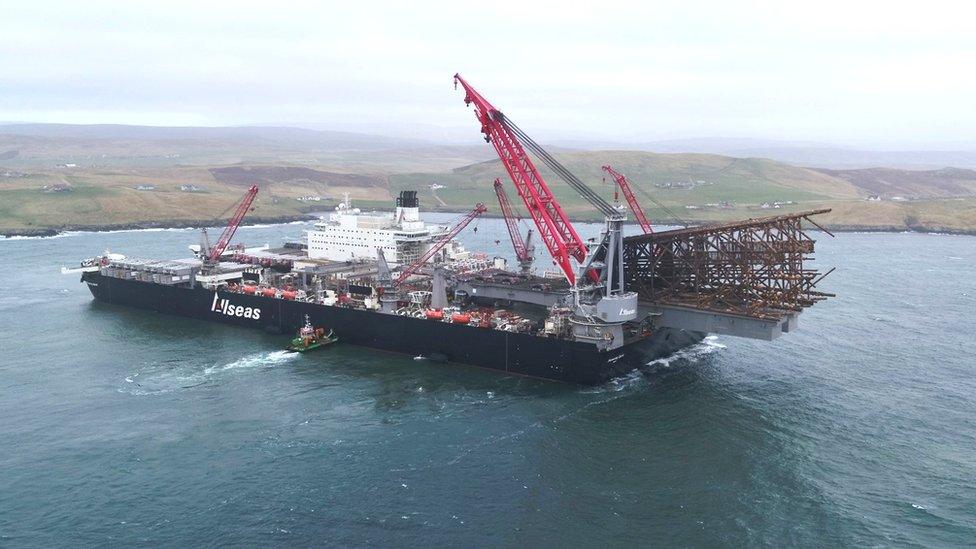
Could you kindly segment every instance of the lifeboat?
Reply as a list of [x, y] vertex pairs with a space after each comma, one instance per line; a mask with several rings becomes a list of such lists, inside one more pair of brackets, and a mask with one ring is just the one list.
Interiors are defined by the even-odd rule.
[[294, 291], [284, 291], [280, 294], [282, 298], [288, 300], [294, 300], [296, 296], [296, 292]]
[[276, 293], [276, 289], [274, 288], [266, 288], [262, 290], [262, 295], [266, 297], [275, 297]]
[[430, 320], [443, 320], [444, 316], [443, 311], [439, 310], [435, 310], [427, 310], [425, 313], [426, 318]]
[[249, 295], [253, 295], [256, 293], [257, 289], [255, 286], [251, 285], [244, 285], [243, 288], [243, 293]]
[[471, 315], [466, 313], [454, 313], [451, 317], [451, 321], [454, 323], [464, 324], [468, 324], [471, 320]]

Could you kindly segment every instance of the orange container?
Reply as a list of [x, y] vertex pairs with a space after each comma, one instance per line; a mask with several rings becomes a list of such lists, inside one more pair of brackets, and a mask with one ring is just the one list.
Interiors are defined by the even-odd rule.
[[468, 324], [471, 320], [471, 316], [466, 313], [454, 313], [451, 317], [451, 321], [455, 323], [464, 324]]
[[434, 320], [443, 320], [444, 316], [443, 311], [439, 310], [427, 310], [425, 314], [427, 319]]

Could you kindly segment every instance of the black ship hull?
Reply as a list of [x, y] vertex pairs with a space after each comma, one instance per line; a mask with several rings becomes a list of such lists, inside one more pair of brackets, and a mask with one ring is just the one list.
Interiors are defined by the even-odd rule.
[[327, 326], [344, 343], [418, 356], [422, 355], [451, 362], [482, 367], [509, 373], [587, 385], [600, 384], [702, 340], [703, 333], [664, 329], [611, 351], [602, 352], [591, 344], [382, 313], [359, 309], [331, 306], [252, 295], [166, 285], [104, 276], [97, 272], [85, 272], [82, 276], [95, 298], [104, 302], [140, 308], [163, 313], [289, 334], [303, 325], [306, 313], [315, 326]]

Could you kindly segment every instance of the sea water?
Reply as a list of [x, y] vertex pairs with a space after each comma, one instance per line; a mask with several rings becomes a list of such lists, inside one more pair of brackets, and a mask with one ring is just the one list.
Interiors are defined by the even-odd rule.
[[[283, 353], [288, 337], [97, 303], [76, 275], [61, 275], [58, 268], [107, 250], [139, 257], [186, 257], [198, 234], [192, 230], [72, 233], [56, 238], [0, 240], [3, 275], [0, 308], [0, 546], [156, 546], [245, 545], [508, 546], [972, 546], [976, 541], [976, 238], [917, 234], [815, 234], [819, 268], [838, 267], [820, 286], [839, 295], [803, 313], [799, 330], [770, 343], [715, 335], [632, 375], [590, 388], [515, 377], [343, 345], [310, 354]], [[485, 219], [462, 234], [467, 247], [512, 257], [503, 223]], [[302, 235], [300, 224], [240, 229], [236, 240], [256, 246]], [[539, 268], [552, 268], [540, 250]]]

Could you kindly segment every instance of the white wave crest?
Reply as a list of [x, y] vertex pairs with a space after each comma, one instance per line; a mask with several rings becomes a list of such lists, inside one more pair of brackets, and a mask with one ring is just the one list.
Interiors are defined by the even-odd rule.
[[22, 235], [0, 236], [0, 242], [9, 241], [32, 240], [46, 240], [57, 239], [72, 236], [69, 232], [65, 232], [52, 235], [44, 235], [30, 236]]
[[297, 358], [298, 354], [284, 350], [277, 351], [257, 353], [243, 357], [235, 361], [225, 364], [212, 366], [205, 369], [204, 374], [209, 376], [215, 373], [235, 369], [242, 369], [264, 367], [273, 367]]
[[180, 368], [173, 368], [165, 364], [149, 364], [142, 370], [127, 375], [118, 391], [136, 396], [157, 395], [196, 387], [209, 382], [217, 375], [227, 371], [239, 369], [270, 368], [295, 359], [299, 354], [281, 350], [276, 351], [255, 353], [225, 364], [212, 365], [202, 370], [188, 370]]
[[676, 362], [682, 361], [693, 362], [726, 348], [726, 345], [718, 342], [718, 336], [710, 335], [697, 344], [677, 351], [669, 356], [658, 358], [648, 363], [647, 366], [658, 366], [667, 368]]
[[26, 235], [0, 236], [0, 241], [33, 240], [49, 240], [79, 236], [83, 235], [104, 234], [132, 233], [141, 232], [182, 232], [198, 230], [193, 228], [141, 228], [139, 229], [122, 229], [91, 231], [65, 231], [52, 235], [24, 236]]
[[718, 342], [718, 336], [710, 335], [700, 342], [687, 348], [681, 349], [670, 355], [650, 361], [645, 368], [634, 370], [624, 375], [616, 377], [601, 385], [582, 389], [581, 392], [589, 394], [597, 394], [616, 393], [633, 390], [638, 390], [644, 387], [649, 383], [648, 378], [644, 373], [645, 369], [658, 367], [669, 368], [672, 364], [684, 362], [695, 362], [709, 355], [726, 348], [724, 344]]
[[609, 392], [614, 393], [636, 388], [646, 384], [647, 380], [643, 374], [638, 370], [634, 370], [625, 375], [611, 379], [610, 381], [603, 385], [589, 390], [588, 392], [601, 393]]

